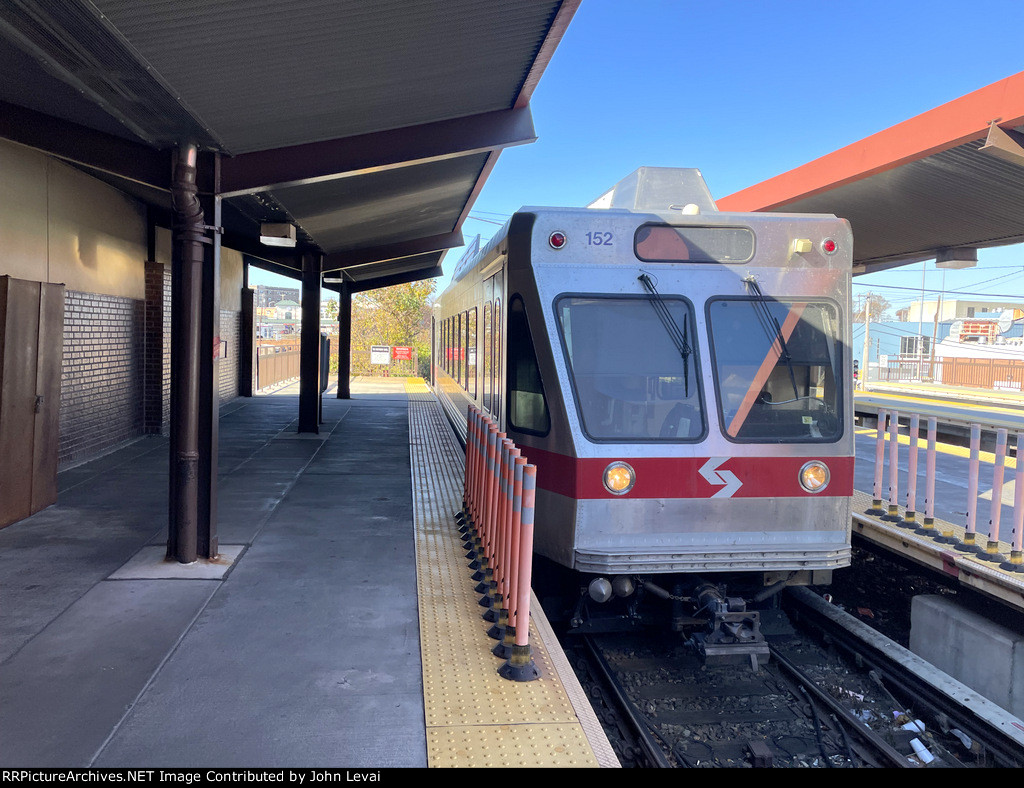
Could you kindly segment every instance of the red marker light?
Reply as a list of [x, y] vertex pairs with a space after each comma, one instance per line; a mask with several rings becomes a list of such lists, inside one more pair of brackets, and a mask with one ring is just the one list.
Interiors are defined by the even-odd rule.
[[836, 252], [838, 248], [837, 244], [832, 238], [827, 238], [821, 242], [821, 246], [822, 250], [827, 254], [832, 254]]
[[549, 237], [549, 244], [552, 248], [557, 250], [563, 248], [567, 241], [566, 235], [564, 233], [556, 231], [551, 233]]

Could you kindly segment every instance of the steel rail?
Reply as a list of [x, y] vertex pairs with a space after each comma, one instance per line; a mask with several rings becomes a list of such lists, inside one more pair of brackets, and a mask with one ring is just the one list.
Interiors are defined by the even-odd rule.
[[673, 768], [662, 748], [650, 733], [647, 722], [639, 718], [632, 703], [626, 696], [621, 686], [591, 638], [584, 636], [583, 641], [586, 646], [593, 665], [597, 670], [600, 678], [611, 692], [622, 713], [636, 732], [637, 740], [652, 766], [660, 768]]
[[848, 731], [857, 737], [892, 766], [904, 768], [911, 768], [915, 765], [904, 755], [900, 753], [874, 731], [868, 727], [841, 704], [817, 686], [816, 683], [774, 647], [770, 647], [772, 656], [778, 666], [812, 696], [814, 700], [823, 705], [845, 725]]
[[827, 603], [807, 588], [789, 588], [786, 594], [829, 635], [837, 645], [855, 656], [903, 692], [907, 693], [927, 711], [936, 716], [943, 715], [956, 727], [983, 744], [1000, 767], [1019, 767], [1024, 765], [1024, 723], [998, 706], [851, 616]]

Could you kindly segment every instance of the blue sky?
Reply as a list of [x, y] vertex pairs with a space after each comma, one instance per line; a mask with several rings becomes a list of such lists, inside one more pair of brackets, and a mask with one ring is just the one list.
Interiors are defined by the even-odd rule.
[[[719, 0], [705, 3], [655, 0], [583, 0], [530, 103], [539, 141], [504, 151], [463, 228], [467, 240], [479, 233], [486, 241], [514, 211], [525, 205], [583, 206], [639, 166], [700, 167], [713, 195], [719, 199], [1024, 69], [1018, 35], [1024, 27], [1024, 3], [996, 0], [973, 6], [959, 2], [791, 1]], [[946, 274], [946, 288], [1024, 297], [1024, 249], [1014, 246], [980, 253], [979, 268]], [[892, 289], [884, 294], [898, 307], [921, 295], [922, 264], [855, 279], [855, 294], [880, 285], [914, 287], [917, 293]], [[943, 273], [926, 264], [926, 287], [939, 289]], [[453, 269], [462, 250], [451, 250], [445, 260], [446, 273]]]

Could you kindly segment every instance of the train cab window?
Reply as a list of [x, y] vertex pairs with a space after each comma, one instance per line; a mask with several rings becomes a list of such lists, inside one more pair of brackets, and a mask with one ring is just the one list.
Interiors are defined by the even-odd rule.
[[467, 370], [464, 387], [471, 397], [475, 398], [477, 393], [477, 386], [476, 382], [477, 374], [477, 307], [468, 310], [467, 319], [466, 358]]
[[517, 296], [510, 301], [508, 320], [508, 416], [511, 426], [518, 431], [546, 435], [550, 428], [550, 417], [535, 351], [533, 338], [522, 299]]
[[670, 296], [661, 298], [668, 320], [646, 297], [564, 296], [555, 305], [583, 431], [592, 441], [657, 441], [680, 442], [701, 440], [705, 431], [692, 309], [685, 299]]
[[711, 338], [715, 380], [719, 396], [722, 427], [727, 438], [739, 441], [798, 442], [834, 442], [843, 435], [840, 322], [837, 307], [831, 303], [798, 301], [784, 302], [763, 298], [723, 298], [709, 302], [707, 309]]

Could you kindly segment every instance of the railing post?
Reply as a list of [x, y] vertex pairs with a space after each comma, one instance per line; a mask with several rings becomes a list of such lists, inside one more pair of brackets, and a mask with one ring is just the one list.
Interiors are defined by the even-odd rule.
[[980, 425], [971, 425], [968, 487], [967, 516], [966, 530], [962, 542], [955, 545], [955, 549], [966, 552], [974, 552], [976, 548], [976, 526], [977, 496], [979, 479]]
[[1013, 541], [1009, 560], [1001, 565], [1002, 569], [1020, 573], [1024, 572], [1024, 452], [1024, 433], [1018, 432], [1016, 436], [1016, 468], [1014, 498], [1014, 516]]
[[877, 422], [875, 466], [872, 507], [865, 511], [868, 515], [882, 515], [886, 512], [882, 507], [882, 484], [884, 460], [885, 438], [886, 420], [889, 413], [885, 410], [878, 410]]
[[881, 520], [897, 523], [901, 521], [898, 508], [898, 447], [899, 427], [898, 420], [899, 416], [898, 411], [894, 410], [890, 414], [889, 427], [889, 495], [888, 512], [881, 516]]
[[936, 536], [934, 521], [936, 455], [937, 417], [929, 417], [927, 424], [926, 478], [925, 505], [925, 514], [922, 526], [915, 531], [919, 534], [930, 536]]
[[984, 561], [1002, 562], [1006, 558], [999, 554], [999, 537], [1006, 451], [1007, 443], [1007, 429], [1000, 427], [997, 431], [996, 451], [994, 461], [992, 495], [988, 539], [984, 549], [980, 556]]
[[908, 486], [906, 510], [904, 518], [899, 524], [903, 527], [913, 529], [917, 528], [916, 511], [916, 500], [918, 465], [919, 414], [912, 414], [910, 418], [909, 433], [909, 449]]

